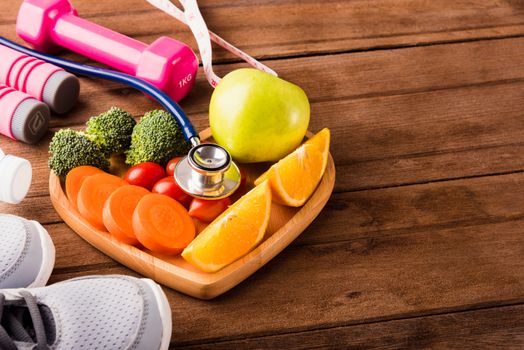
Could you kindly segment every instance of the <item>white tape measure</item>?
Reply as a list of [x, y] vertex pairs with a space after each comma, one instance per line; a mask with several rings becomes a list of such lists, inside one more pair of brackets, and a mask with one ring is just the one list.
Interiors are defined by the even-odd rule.
[[208, 81], [214, 88], [221, 79], [214, 73], [212, 66], [212, 53], [211, 40], [236, 56], [242, 59], [255, 68], [273, 75], [277, 77], [277, 73], [251, 56], [229, 43], [216, 34], [208, 30], [207, 26], [201, 14], [196, 0], [179, 0], [185, 11], [181, 10], [168, 0], [145, 0], [154, 6], [185, 24], [190, 28], [197, 42], [199, 49], [205, 74]]

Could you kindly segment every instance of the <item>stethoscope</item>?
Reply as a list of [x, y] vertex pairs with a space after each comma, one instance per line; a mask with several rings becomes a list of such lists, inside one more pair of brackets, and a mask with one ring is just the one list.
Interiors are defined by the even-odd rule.
[[195, 197], [206, 199], [219, 199], [229, 196], [239, 187], [241, 178], [239, 168], [233, 161], [228, 151], [219, 145], [212, 143], [201, 143], [199, 136], [193, 127], [187, 116], [180, 106], [161, 90], [147, 82], [127, 74], [97, 67], [86, 65], [38, 52], [20, 45], [0, 36], [0, 43], [10, 48], [58, 66], [72, 73], [82, 75], [100, 78], [121, 83], [145, 93], [162, 105], [176, 120], [181, 128], [185, 138], [192, 146], [187, 156], [182, 159], [176, 166], [174, 175], [177, 182], [184, 191]]

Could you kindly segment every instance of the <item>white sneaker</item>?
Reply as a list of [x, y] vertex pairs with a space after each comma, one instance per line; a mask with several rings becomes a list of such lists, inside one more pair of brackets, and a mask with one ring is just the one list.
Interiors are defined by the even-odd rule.
[[88, 349], [108, 349], [115, 350], [126, 349], [163, 350], [168, 349], [172, 330], [171, 311], [166, 297], [159, 285], [148, 279], [139, 279], [131, 277], [114, 275], [112, 276], [93, 276], [74, 279], [41, 288], [0, 290], [0, 349], [12, 350], [21, 349], [50, 349], [63, 350]]
[[4, 214], [0, 214], [0, 289], [11, 288], [40, 287], [46, 284], [54, 267], [55, 259], [55, 248], [49, 235], [42, 225], [35, 221], [30, 221], [17, 216]]

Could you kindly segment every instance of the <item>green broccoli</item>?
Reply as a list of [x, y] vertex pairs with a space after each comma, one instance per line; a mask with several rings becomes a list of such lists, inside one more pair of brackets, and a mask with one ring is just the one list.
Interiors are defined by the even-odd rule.
[[185, 155], [189, 150], [190, 146], [184, 137], [181, 129], [173, 117], [168, 113], [162, 110], [154, 110], [145, 114], [133, 130], [130, 149], [126, 153], [126, 163], [132, 165], [144, 162], [155, 162], [164, 165], [171, 159], [176, 156]]
[[86, 133], [99, 145], [105, 155], [109, 156], [117, 154], [121, 154], [129, 148], [131, 141], [131, 135], [136, 122], [128, 112], [116, 107], [112, 107], [111, 109], [97, 116], [90, 118], [87, 123]]
[[91, 165], [106, 171], [109, 169], [109, 162], [100, 148], [96, 143], [89, 138], [86, 134], [69, 129], [62, 129], [55, 133], [51, 141], [49, 148], [50, 157], [48, 163], [50, 169], [58, 176], [65, 176], [72, 169], [78, 166], [85, 165]]

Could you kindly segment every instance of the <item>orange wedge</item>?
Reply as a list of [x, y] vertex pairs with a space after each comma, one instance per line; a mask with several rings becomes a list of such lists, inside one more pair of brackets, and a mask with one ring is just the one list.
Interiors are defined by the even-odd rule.
[[325, 128], [308, 140], [292, 153], [287, 156], [271, 167], [267, 172], [263, 174], [255, 181], [256, 185], [268, 179], [272, 192], [274, 201], [281, 204], [296, 207], [302, 206], [312, 194], [319, 183], [326, 169], [329, 154], [330, 134], [329, 129]]
[[303, 144], [309, 145], [313, 145], [318, 148], [318, 150], [322, 153], [323, 157], [322, 168], [324, 172], [327, 164], [329, 154], [330, 140], [330, 131], [328, 128], [324, 128], [312, 137]]
[[271, 192], [268, 182], [263, 182], [238, 200], [200, 233], [182, 252], [182, 257], [190, 263], [205, 272], [215, 272], [230, 264], [248, 253], [260, 243], [264, 236], [269, 220], [271, 205]]

